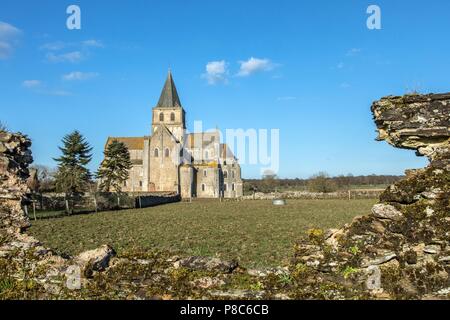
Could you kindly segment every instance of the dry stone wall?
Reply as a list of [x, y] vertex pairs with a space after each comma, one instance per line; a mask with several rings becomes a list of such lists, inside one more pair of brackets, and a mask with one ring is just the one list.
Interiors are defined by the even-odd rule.
[[[312, 230], [309, 240], [298, 243], [293, 261], [293, 273], [304, 267], [313, 270], [305, 279], [304, 290], [311, 292], [321, 283], [329, 281], [340, 286], [336, 298], [348, 295], [355, 295], [354, 290], [358, 290], [363, 297], [366, 292], [370, 297], [389, 298], [416, 298], [431, 297], [450, 298], [450, 208], [449, 135], [450, 93], [440, 95], [416, 95], [401, 97], [386, 97], [372, 104], [372, 110], [379, 133], [378, 140], [384, 140], [396, 147], [416, 150], [419, 155], [427, 156], [430, 160], [430, 165], [426, 168], [418, 170], [409, 170], [405, 179], [389, 187], [382, 193], [379, 204], [375, 205], [368, 216], [358, 217], [350, 224], [341, 229], [324, 232]], [[297, 293], [300, 296], [307, 294], [300, 289]]]

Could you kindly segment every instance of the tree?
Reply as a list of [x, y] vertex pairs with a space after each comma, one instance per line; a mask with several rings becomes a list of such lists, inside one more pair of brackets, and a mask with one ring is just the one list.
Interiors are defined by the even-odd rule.
[[129, 150], [125, 144], [114, 139], [111, 144], [109, 144], [104, 152], [105, 159], [103, 160], [97, 173], [97, 177], [101, 180], [100, 189], [109, 193], [112, 189], [116, 192], [121, 192], [121, 188], [123, 184], [129, 177], [129, 171], [132, 166]]
[[59, 147], [62, 153], [62, 156], [54, 159], [58, 164], [58, 168], [55, 177], [56, 188], [58, 192], [63, 192], [70, 195], [84, 192], [89, 184], [91, 178], [91, 174], [88, 168], [86, 167], [92, 158], [92, 149], [89, 144], [85, 139], [78, 131], [74, 131], [74, 132], [63, 137], [63, 147]]
[[309, 191], [314, 192], [330, 193], [331, 192], [336, 191], [337, 187], [336, 184], [329, 176], [326, 172], [319, 172], [319, 173], [311, 177], [308, 183], [308, 187]]

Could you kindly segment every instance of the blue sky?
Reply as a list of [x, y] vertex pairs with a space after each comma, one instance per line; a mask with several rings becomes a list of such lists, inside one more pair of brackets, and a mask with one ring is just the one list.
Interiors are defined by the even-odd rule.
[[[156, 103], [170, 66], [191, 128], [194, 120], [202, 120], [205, 128], [280, 129], [280, 177], [307, 177], [319, 171], [326, 171], [332, 174], [402, 174], [405, 168], [423, 167], [425, 159], [416, 157], [412, 151], [395, 149], [384, 142], [377, 142], [370, 106], [373, 101], [390, 94], [399, 95], [414, 90], [425, 93], [449, 91], [450, 57], [450, 2], [446, 0], [414, 1], [366, 1], [360, 0], [324, 1], [208, 1], [204, 0], [156, 1], [50, 1], [1, 0], [0, 8], [0, 118], [10, 129], [26, 133], [33, 139], [33, 152], [36, 163], [53, 166], [62, 136], [78, 128], [94, 147], [94, 158], [90, 168], [95, 170], [101, 160], [104, 143], [108, 136], [141, 136], [150, 134], [151, 109]], [[66, 29], [66, 8], [72, 4], [80, 5], [82, 15], [82, 30]], [[370, 30], [366, 27], [367, 7], [371, 4], [379, 5], [382, 13], [382, 30]], [[259, 177], [259, 166], [243, 166], [243, 177]]]

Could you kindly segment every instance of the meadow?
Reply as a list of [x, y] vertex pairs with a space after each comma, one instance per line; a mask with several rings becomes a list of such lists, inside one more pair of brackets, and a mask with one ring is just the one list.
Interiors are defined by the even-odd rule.
[[75, 255], [85, 250], [92, 249], [104, 244], [109, 244], [119, 252], [135, 247], [144, 248], [155, 248], [173, 251], [173, 254], [215, 256], [225, 259], [236, 259], [245, 267], [266, 267], [282, 265], [291, 257], [294, 242], [304, 236], [307, 230], [313, 228], [338, 228], [351, 221], [355, 216], [368, 214], [376, 199], [370, 200], [290, 200], [286, 206], [274, 207], [270, 201], [226, 201], [221, 203], [217, 200], [196, 200], [191, 203], [183, 202], [142, 209], [104, 212], [33, 221], [29, 233], [37, 237], [46, 246], [61, 254]]

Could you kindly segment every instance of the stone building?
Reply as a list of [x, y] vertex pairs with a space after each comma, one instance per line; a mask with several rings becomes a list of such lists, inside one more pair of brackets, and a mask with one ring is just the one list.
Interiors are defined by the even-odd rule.
[[186, 129], [186, 113], [182, 106], [170, 70], [159, 100], [152, 112], [152, 118], [151, 135], [142, 137], [109, 137], [105, 146], [115, 140], [125, 143], [129, 149], [132, 162], [129, 178], [123, 186], [123, 191], [130, 192], [177, 192], [184, 198], [194, 197], [205, 198], [235, 198], [243, 196], [243, 185], [241, 177], [241, 169], [237, 159], [226, 144], [221, 143], [219, 131], [187, 134]]

